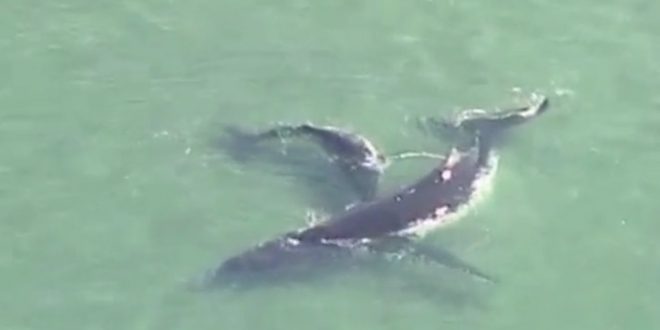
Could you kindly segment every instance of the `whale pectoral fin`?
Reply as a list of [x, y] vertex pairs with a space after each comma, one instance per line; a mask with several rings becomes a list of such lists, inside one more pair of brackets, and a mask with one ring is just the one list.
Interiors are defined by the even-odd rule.
[[461, 259], [447, 249], [427, 245], [419, 243], [413, 243], [412, 254], [422, 259], [437, 263], [444, 266], [461, 271], [467, 274], [488, 282], [495, 283], [497, 282], [492, 276], [488, 275], [474, 266], [471, 265]]
[[458, 270], [467, 274], [488, 282], [494, 283], [498, 282], [494, 278], [488, 275], [474, 266], [469, 264], [458, 257], [451, 252], [443, 248], [414, 241], [408, 238], [399, 236], [393, 236], [370, 243], [369, 247], [372, 251], [387, 254], [391, 254], [395, 253], [401, 259], [409, 257], [433, 263], [452, 269]]

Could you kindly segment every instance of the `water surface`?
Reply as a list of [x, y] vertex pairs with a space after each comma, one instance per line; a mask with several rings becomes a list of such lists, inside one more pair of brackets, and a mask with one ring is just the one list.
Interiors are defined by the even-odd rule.
[[[101, 1], [63, 0], [43, 2], [5, 0], [0, 13], [0, 206], [2, 210], [0, 250], [0, 327], [4, 329], [501, 329], [654, 329], [660, 327], [660, 248], [657, 198], [660, 194], [660, 60], [660, 5], [652, 1], [532, 1], [520, 2], [454, 1], [233, 1]], [[215, 142], [223, 125], [234, 123], [261, 128], [277, 121], [311, 121], [349, 127], [365, 134], [386, 151], [417, 149], [441, 152], [447, 145], [419, 132], [413, 123], [416, 116], [447, 115], [460, 108], [516, 105], [533, 90], [547, 94], [554, 104], [549, 114], [518, 130], [503, 150], [494, 194], [459, 224], [428, 237], [427, 242], [444, 246], [499, 277], [502, 283], [492, 287], [450, 271], [426, 265], [405, 264], [383, 272], [346, 271], [320, 279], [243, 291], [191, 292], [184, 284], [225, 257], [304, 222], [306, 210], [320, 206], [304, 176], [316, 175], [316, 184], [342, 195], [346, 190], [326, 167], [239, 164], [218, 149]], [[383, 184], [384, 191], [405, 184], [434, 164], [422, 160], [393, 165]]]

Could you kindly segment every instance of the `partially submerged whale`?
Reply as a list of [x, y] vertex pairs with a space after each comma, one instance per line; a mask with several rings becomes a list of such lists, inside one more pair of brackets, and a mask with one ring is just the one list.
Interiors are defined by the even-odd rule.
[[360, 134], [336, 127], [316, 125], [310, 123], [298, 124], [300, 125], [279, 124], [265, 131], [252, 134], [241, 130], [235, 127], [228, 127], [228, 132], [236, 139], [241, 139], [243, 143], [238, 148], [263, 143], [276, 139], [282, 141], [292, 139], [303, 139], [319, 145], [328, 157], [329, 161], [335, 164], [345, 176], [348, 182], [361, 201], [367, 201], [373, 199], [376, 195], [380, 177], [393, 160], [415, 158], [436, 158], [443, 159], [441, 155], [425, 152], [402, 152], [391, 155], [386, 155], [382, 152], [369, 140]]
[[[538, 116], [548, 108], [549, 103], [546, 97], [538, 97], [530, 106], [502, 112], [490, 113], [479, 110], [467, 110], [452, 120], [438, 121], [439, 126], [460, 131], [467, 136], [466, 142], [455, 145], [436, 167], [416, 182], [391, 194], [375, 198], [375, 188], [369, 188], [365, 201], [340, 212], [324, 221], [286, 233], [272, 240], [267, 241], [226, 260], [208, 275], [207, 281], [213, 283], [259, 274], [268, 274], [312, 263], [323, 263], [330, 259], [349, 258], [357, 254], [375, 254], [417, 258], [449, 267], [491, 282], [493, 278], [442, 248], [423, 244], [413, 239], [421, 237], [431, 230], [452, 222], [458, 218], [487, 191], [497, 167], [497, 156], [494, 150], [494, 144], [501, 133], [510, 127], [523, 123]], [[352, 175], [368, 173], [380, 174], [386, 166], [387, 160], [366, 138], [332, 128], [304, 124], [297, 126], [283, 125], [254, 136], [256, 140], [268, 139], [274, 136], [291, 135], [311, 136], [346, 169], [352, 171], [360, 169]]]

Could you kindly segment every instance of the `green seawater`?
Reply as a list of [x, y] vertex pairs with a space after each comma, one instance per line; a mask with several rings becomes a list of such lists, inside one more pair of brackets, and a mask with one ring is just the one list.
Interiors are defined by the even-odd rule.
[[[109, 1], [57, 0], [51, 1], [1, 0], [0, 9], [0, 329], [197, 329], [255, 330], [264, 329], [503, 329], [601, 330], [660, 329], [660, 19], [660, 2], [648, 0], [413, 1], [202, 0], [180, 1], [129, 0]], [[215, 142], [226, 124], [263, 128], [275, 122], [310, 121], [350, 128], [366, 135], [385, 151], [418, 150], [442, 152], [448, 145], [420, 132], [414, 124], [418, 116], [441, 116], [468, 107], [494, 108], [518, 105], [533, 91], [550, 96], [552, 109], [533, 123], [517, 128], [504, 147], [493, 193], [459, 223], [428, 236], [426, 242], [444, 247], [501, 279], [493, 286], [443, 268], [404, 262], [377, 273], [348, 269], [319, 279], [239, 290], [193, 291], [186, 284], [230, 255], [305, 223], [306, 211], [320, 208], [313, 192], [320, 186], [336, 195], [347, 193], [338, 176], [320, 163], [317, 167], [234, 161]], [[433, 161], [411, 160], [394, 164], [384, 178], [383, 191], [406, 184], [433, 166]]]

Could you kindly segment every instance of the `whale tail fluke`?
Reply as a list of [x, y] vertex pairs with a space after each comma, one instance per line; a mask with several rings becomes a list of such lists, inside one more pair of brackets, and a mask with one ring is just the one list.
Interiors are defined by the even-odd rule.
[[310, 124], [292, 125], [279, 123], [273, 127], [263, 131], [254, 132], [237, 126], [231, 125], [225, 126], [224, 130], [224, 134], [221, 139], [221, 143], [224, 148], [228, 149], [231, 154], [240, 160], [244, 159], [253, 154], [262, 146], [262, 143], [274, 140], [283, 141], [287, 139], [303, 136], [310, 133]]
[[238, 161], [245, 161], [250, 157], [254, 155], [258, 145], [259, 139], [255, 134], [243, 128], [237, 126], [229, 125], [224, 127], [222, 136], [218, 139], [217, 144], [229, 154], [233, 158]]
[[491, 112], [481, 109], [471, 109], [465, 110], [456, 115], [452, 118], [442, 118], [424, 117], [418, 119], [418, 127], [424, 131], [429, 132], [441, 138], [455, 138], [460, 131], [471, 133], [477, 133], [484, 136], [491, 136], [504, 131], [512, 127], [525, 123], [530, 120], [539, 116], [548, 110], [550, 103], [549, 99], [542, 95], [533, 94], [529, 105], [503, 111]]
[[494, 113], [487, 113], [483, 111], [473, 111], [469, 110], [462, 113], [451, 123], [456, 127], [483, 137], [492, 138], [512, 127], [525, 123], [533, 119], [546, 112], [549, 107], [549, 99], [544, 96], [536, 95], [532, 97], [531, 104], [527, 106]]
[[461, 128], [471, 133], [473, 137], [473, 145], [478, 148], [479, 158], [478, 163], [485, 164], [488, 160], [488, 156], [493, 146], [509, 128], [525, 123], [537, 117], [547, 111], [549, 105], [549, 101], [547, 97], [539, 95], [533, 95], [531, 104], [528, 106], [495, 113], [474, 118], [465, 119], [459, 122]]
[[472, 109], [464, 110], [453, 118], [423, 118], [419, 123], [420, 127], [442, 137], [448, 136], [452, 139], [458, 139], [462, 141], [458, 144], [461, 149], [478, 148], [479, 158], [480, 163], [486, 162], [489, 154], [495, 143], [501, 139], [508, 129], [527, 122], [539, 116], [548, 110], [550, 103], [547, 97], [541, 95], [533, 94], [529, 105], [504, 111], [490, 112], [480, 109]]

